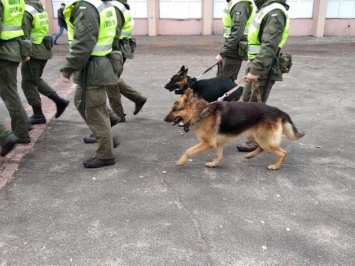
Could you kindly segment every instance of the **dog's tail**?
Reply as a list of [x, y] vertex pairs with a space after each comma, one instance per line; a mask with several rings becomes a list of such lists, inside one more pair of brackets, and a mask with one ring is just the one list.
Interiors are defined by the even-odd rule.
[[296, 128], [289, 115], [285, 113], [284, 117], [282, 119], [283, 130], [283, 134], [290, 140], [297, 140], [303, 137], [306, 134], [303, 132], [299, 132], [297, 128]]

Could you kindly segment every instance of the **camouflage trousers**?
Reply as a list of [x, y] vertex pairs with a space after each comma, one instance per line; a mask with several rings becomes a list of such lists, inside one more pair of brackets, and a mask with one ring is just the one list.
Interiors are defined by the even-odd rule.
[[137, 92], [122, 79], [120, 79], [117, 85], [111, 86], [106, 87], [106, 90], [110, 105], [112, 109], [117, 115], [121, 117], [125, 116], [124, 110], [121, 99], [121, 95], [125, 96], [128, 99], [133, 102], [137, 102], [141, 100], [143, 98], [142, 97], [141, 93]]
[[74, 99], [74, 103], [80, 114], [85, 121], [88, 126], [93, 133], [97, 141], [97, 145], [96, 156], [99, 159], [111, 159], [115, 158], [113, 144], [113, 140], [111, 126], [108, 112], [106, 106], [106, 90], [107, 86], [87, 86], [86, 91], [86, 105], [84, 114], [81, 109], [82, 99], [82, 86], [77, 85], [75, 90]]
[[30, 61], [21, 64], [22, 83], [21, 83], [24, 94], [30, 106], [41, 106], [41, 101], [40, 94], [47, 96], [47, 97], [55, 92], [42, 78], [43, 71], [48, 60], [31, 59]]
[[30, 138], [28, 130], [28, 119], [17, 90], [17, 73], [18, 63], [0, 59], [0, 95], [9, 112], [11, 120], [11, 127], [13, 132], [18, 138], [22, 139], [26, 139]]
[[11, 131], [6, 130], [2, 123], [0, 123], [0, 146], [4, 146], [7, 142], [9, 138], [12, 134]]
[[243, 60], [237, 58], [229, 57], [225, 57], [219, 65], [219, 69], [217, 73], [217, 77], [221, 77], [222, 78], [232, 80], [230, 81], [235, 82], [238, 76]]

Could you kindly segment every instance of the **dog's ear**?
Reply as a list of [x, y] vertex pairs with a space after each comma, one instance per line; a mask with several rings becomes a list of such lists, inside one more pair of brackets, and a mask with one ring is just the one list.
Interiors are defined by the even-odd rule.
[[185, 66], [183, 65], [180, 69], [178, 73], [178, 75], [181, 75], [185, 70]]
[[188, 68], [186, 68], [184, 72], [184, 76], [186, 76], [188, 71]]
[[189, 88], [185, 90], [186, 100], [186, 102], [190, 102], [194, 95], [193, 90], [190, 88]]

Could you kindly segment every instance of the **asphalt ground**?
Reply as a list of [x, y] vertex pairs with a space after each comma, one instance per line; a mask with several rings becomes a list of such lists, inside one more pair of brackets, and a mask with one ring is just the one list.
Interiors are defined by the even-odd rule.
[[[276, 159], [267, 152], [247, 161], [233, 143], [225, 148], [224, 159], [216, 169], [205, 168], [204, 163], [214, 157], [213, 151], [195, 157], [183, 167], [176, 166], [175, 162], [185, 150], [198, 143], [192, 132], [185, 133], [179, 128], [163, 121], [171, 106], [178, 96], [164, 89], [163, 85], [185, 64], [191, 76], [198, 76], [213, 63], [224, 39], [219, 36], [163, 36], [155, 37], [137, 36], [138, 46], [135, 59], [127, 62], [123, 76], [126, 82], [146, 96], [148, 100], [142, 111], [136, 116], [132, 115], [134, 104], [123, 98], [127, 121], [112, 128], [122, 143], [116, 150], [117, 165], [98, 169], [85, 169], [81, 162], [94, 154], [95, 145], [84, 144], [82, 138], [90, 132], [72, 103], [59, 119], [51, 119], [54, 114], [52, 102], [46, 102], [45, 113], [49, 121], [46, 126], [36, 126], [31, 136], [36, 133], [32, 146], [19, 145], [12, 156], [22, 152], [22, 156], [10, 158], [2, 167], [3, 172], [12, 165], [13, 174], [2, 178], [3, 185], [0, 191], [0, 265], [155, 265], [343, 265], [355, 265], [355, 170], [355, 132], [354, 81], [355, 37], [290, 37], [284, 51], [293, 53], [293, 66], [290, 73], [284, 75], [284, 81], [276, 83], [267, 102], [289, 113], [298, 129], [306, 131], [306, 136], [299, 141], [291, 142], [284, 139], [282, 146], [289, 154], [280, 171], [269, 171], [266, 167]], [[68, 48], [61, 39], [61, 44], [54, 48], [55, 55], [45, 70], [45, 78], [64, 96], [72, 100], [73, 86], [58, 82], [59, 70]], [[0, 112], [7, 122], [6, 109], [0, 103]], [[200, 78], [211, 78], [216, 74], [214, 69]], [[245, 63], [239, 75], [244, 74]]]

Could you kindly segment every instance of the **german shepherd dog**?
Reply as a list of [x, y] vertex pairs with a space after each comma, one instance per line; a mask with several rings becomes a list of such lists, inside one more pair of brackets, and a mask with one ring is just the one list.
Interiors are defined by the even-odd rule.
[[217, 167], [223, 156], [223, 149], [225, 144], [235, 141], [242, 137], [246, 137], [258, 144], [258, 148], [252, 152], [248, 153], [245, 157], [249, 159], [254, 157], [265, 150], [276, 155], [278, 160], [275, 163], [268, 166], [268, 170], [275, 170], [279, 169], [286, 157], [287, 152], [280, 147], [281, 139], [283, 134], [290, 140], [297, 140], [306, 135], [302, 132], [298, 132], [289, 115], [277, 108], [266, 105], [262, 103], [250, 102], [230, 102], [218, 101], [209, 103], [194, 96], [192, 90], [188, 89], [185, 94], [181, 96], [179, 100], [174, 103], [171, 112], [163, 119], [167, 122], [179, 123], [182, 120], [186, 133], [190, 127], [194, 130], [196, 137], [200, 140], [199, 144], [188, 149], [175, 164], [180, 165], [184, 165], [191, 156], [204, 152], [214, 148], [217, 155], [212, 162], [205, 163], [207, 167]]
[[[187, 75], [188, 69], [182, 66], [177, 74], [173, 75], [169, 82], [164, 86], [167, 90], [171, 91], [175, 91], [175, 94], [183, 94], [187, 88], [191, 88], [196, 96], [209, 102], [212, 102], [217, 100], [227, 92], [237, 86], [234, 82], [230, 81], [230, 80], [217, 77], [215, 78], [198, 80]], [[242, 94], [243, 88], [244, 87], [240, 87], [230, 95], [223, 100], [227, 101], [238, 101]]]

